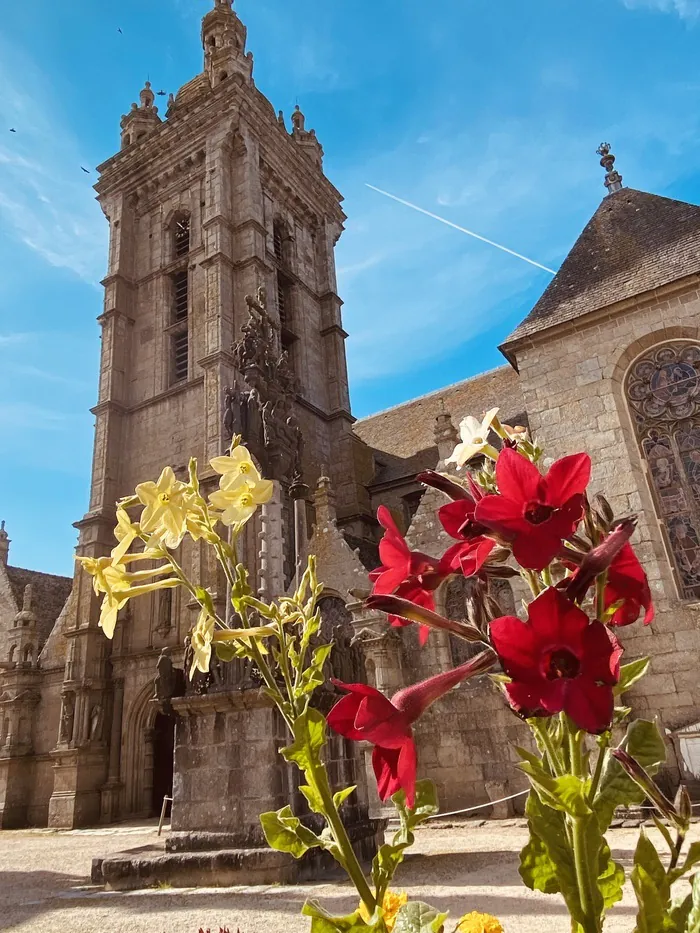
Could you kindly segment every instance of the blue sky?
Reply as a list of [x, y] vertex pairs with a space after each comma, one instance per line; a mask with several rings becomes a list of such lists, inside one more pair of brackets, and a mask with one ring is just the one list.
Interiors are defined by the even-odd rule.
[[[419, 0], [237, 0], [235, 7], [248, 27], [257, 84], [288, 115], [297, 99], [325, 147], [325, 170], [346, 197], [347, 227], [337, 252], [340, 293], [344, 300], [354, 412], [362, 416], [502, 363], [495, 346], [521, 321], [550, 279], [547, 274], [380, 196], [364, 185], [375, 184], [556, 269], [605, 192], [594, 149], [604, 138], [611, 142], [626, 184], [681, 199], [700, 202], [700, 0], [442, 0], [431, 5]], [[123, 0], [118, 4], [8, 0], [0, 27], [0, 511], [13, 538], [11, 563], [70, 574], [76, 533], [71, 525], [87, 508], [99, 344], [100, 280], [105, 270], [106, 225], [93, 197], [94, 167], [117, 149], [120, 117], [149, 76], [155, 87], [173, 91], [201, 69], [199, 22], [212, 0]]]

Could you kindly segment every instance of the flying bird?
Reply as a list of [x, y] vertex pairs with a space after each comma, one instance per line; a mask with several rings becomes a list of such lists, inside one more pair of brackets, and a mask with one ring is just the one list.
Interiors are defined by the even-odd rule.
[[16, 133], [17, 132], [15, 128], [11, 128], [8, 130], [12, 133]]
[[166, 96], [166, 91], [164, 90], [161, 90], [157, 91], [157, 96]]
[[119, 34], [123, 35], [122, 29], [118, 27], [117, 30]]
[[82, 171], [87, 174], [90, 174], [90, 171], [84, 167], [82, 165], [81, 167]]

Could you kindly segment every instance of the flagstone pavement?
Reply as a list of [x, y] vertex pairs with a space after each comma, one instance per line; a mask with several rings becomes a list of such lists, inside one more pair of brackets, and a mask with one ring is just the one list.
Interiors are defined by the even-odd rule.
[[[185, 889], [160, 888], [134, 892], [107, 892], [89, 883], [92, 857], [157, 841], [155, 824], [143, 823], [67, 832], [36, 830], [0, 832], [0, 929], [22, 933], [41, 929], [58, 933], [198, 933], [199, 927], [218, 933], [219, 925], [241, 933], [307, 933], [309, 922], [298, 914], [305, 897], [319, 898], [332, 912], [345, 913], [354, 908], [356, 902], [348, 886], [333, 882], [306, 885]], [[522, 821], [473, 822], [437, 823], [419, 831], [415, 850], [402, 868], [394, 888], [407, 890], [412, 899], [422, 899], [449, 911], [454, 920], [471, 909], [491, 913], [501, 918], [506, 933], [535, 933], [546, 928], [549, 933], [569, 933], [570, 928], [560, 898], [529, 891], [519, 882], [517, 853], [527, 837]], [[623, 902], [611, 911], [605, 933], [630, 933], [634, 926], [634, 899], [628, 885]], [[610, 838], [615, 856], [629, 867], [638, 830], [621, 828], [611, 831]], [[692, 829], [692, 838], [700, 838], [697, 823]], [[648, 831], [657, 842], [656, 830]]]

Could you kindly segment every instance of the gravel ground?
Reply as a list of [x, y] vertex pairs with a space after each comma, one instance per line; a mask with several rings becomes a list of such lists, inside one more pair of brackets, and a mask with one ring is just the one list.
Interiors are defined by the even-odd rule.
[[[156, 842], [155, 827], [143, 824], [59, 833], [42, 830], [0, 832], [0, 929], [35, 933], [38, 929], [60, 933], [197, 933], [200, 927], [217, 932], [220, 924], [243, 933], [308, 933], [308, 921], [298, 914], [305, 897], [319, 897], [328, 909], [342, 913], [352, 909], [356, 901], [348, 887], [335, 882], [314, 885], [191, 889], [151, 889], [139, 892], [109, 893], [90, 885], [89, 876], [92, 857]], [[517, 853], [527, 837], [524, 826], [506, 821], [482, 825], [434, 823], [417, 834], [417, 845], [402, 868], [395, 887], [407, 890], [412, 898], [420, 898], [449, 911], [454, 918], [474, 909], [498, 915], [507, 933], [537, 933], [546, 928], [548, 933], [569, 933], [570, 928], [561, 899], [532, 892], [519, 883]], [[606, 933], [629, 933], [634, 928], [634, 897], [627, 889], [624, 900], [610, 913]], [[629, 867], [638, 830], [620, 828], [609, 833], [614, 855]], [[700, 838], [697, 825], [691, 838]]]

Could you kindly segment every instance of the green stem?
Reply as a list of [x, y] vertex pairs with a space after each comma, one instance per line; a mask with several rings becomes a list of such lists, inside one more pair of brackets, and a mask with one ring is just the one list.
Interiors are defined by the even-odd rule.
[[560, 757], [555, 747], [548, 729], [546, 721], [542, 721], [536, 720], [533, 726], [534, 730], [541, 740], [546, 752], [552, 772], [558, 777], [564, 775], [564, 769], [562, 765]]
[[[594, 878], [591, 870], [595, 863], [595, 856], [587, 851], [587, 823], [590, 818], [596, 818], [589, 816], [579, 817], [567, 817], [571, 830], [571, 838], [579, 897], [584, 920], [581, 933], [600, 933], [600, 919], [597, 915], [593, 891], [597, 885], [597, 874]], [[572, 723], [568, 726], [571, 772], [579, 779], [585, 778], [582, 749], [582, 735]]]
[[325, 816], [334, 838], [342, 854], [343, 866], [356, 888], [361, 899], [371, 914], [376, 906], [376, 901], [371, 891], [353, 848], [344, 825], [334, 801], [325, 766], [314, 761], [314, 750], [309, 749], [309, 757], [311, 764], [311, 768], [305, 772], [307, 778], [321, 797]]
[[607, 570], [596, 577], [596, 595], [595, 600], [596, 616], [598, 620], [602, 621], [605, 613], [605, 601], [604, 597], [608, 574]]
[[611, 733], [609, 732], [604, 734], [599, 743], [599, 752], [588, 798], [589, 805], [593, 803], [601, 778], [606, 755], [611, 739]]
[[536, 573], [529, 570], [521, 570], [521, 574], [527, 582], [530, 587], [533, 596], [537, 597], [541, 591], [541, 587]]
[[546, 587], [553, 586], [553, 581], [550, 567], [548, 566], [542, 570], [541, 575], [542, 581]]

